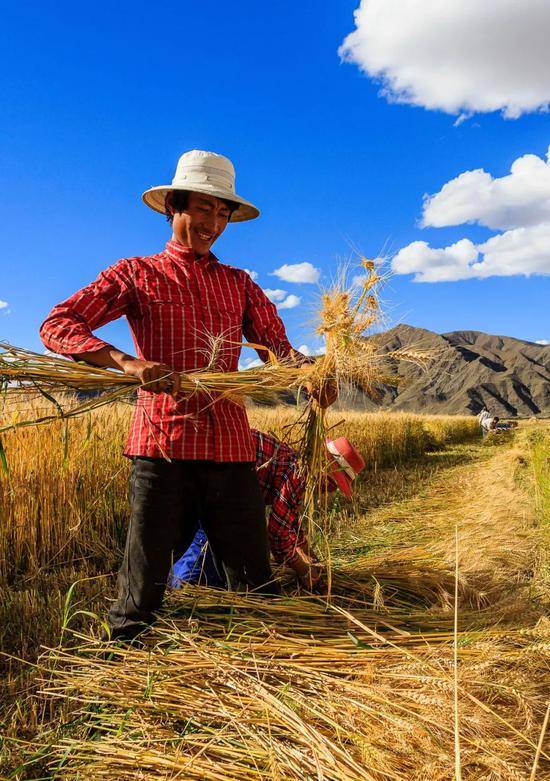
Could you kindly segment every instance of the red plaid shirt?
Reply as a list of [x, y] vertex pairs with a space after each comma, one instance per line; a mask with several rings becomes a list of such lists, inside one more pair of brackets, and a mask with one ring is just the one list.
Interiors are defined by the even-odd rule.
[[[101, 273], [96, 280], [54, 308], [41, 326], [40, 335], [46, 347], [59, 354], [74, 356], [106, 347], [107, 343], [93, 335], [92, 330], [126, 315], [138, 358], [165, 363], [176, 371], [190, 372], [205, 368], [210, 360], [209, 336], [225, 337], [216, 356], [216, 368], [223, 371], [237, 371], [242, 338], [268, 347], [279, 357], [286, 357], [292, 349], [275, 306], [245, 271], [218, 262], [213, 254], [197, 258], [192, 250], [170, 240], [164, 251], [152, 256], [123, 259]], [[202, 394], [176, 401], [167, 393], [156, 394], [140, 388], [125, 449], [126, 455], [214, 461], [255, 461], [255, 453], [245, 409], [228, 399], [220, 398], [212, 405], [211, 398]]]
[[256, 470], [265, 504], [270, 506], [268, 521], [268, 532], [270, 548], [275, 560], [280, 563], [292, 557], [298, 547], [304, 544], [305, 536], [301, 528], [300, 506], [305, 492], [305, 475], [299, 468], [297, 453], [290, 446], [263, 432], [251, 429], [256, 448]]

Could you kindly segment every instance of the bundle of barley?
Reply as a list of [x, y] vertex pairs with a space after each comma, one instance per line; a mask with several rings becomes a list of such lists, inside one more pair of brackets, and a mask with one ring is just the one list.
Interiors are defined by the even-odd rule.
[[[210, 341], [211, 358], [205, 370], [181, 374], [181, 397], [188, 397], [200, 393], [205, 399], [205, 404], [215, 403], [220, 397], [229, 398], [239, 403], [248, 398], [259, 400], [271, 399], [290, 389], [297, 391], [305, 386], [314, 391], [320, 391], [327, 382], [352, 382], [373, 395], [377, 384], [396, 379], [388, 376], [384, 367], [388, 358], [411, 361], [425, 367], [430, 357], [428, 353], [414, 348], [379, 354], [375, 342], [364, 338], [380, 319], [377, 288], [383, 278], [376, 271], [373, 261], [362, 260], [365, 274], [359, 286], [347, 288], [342, 274], [339, 283], [323, 294], [319, 317], [318, 333], [326, 338], [326, 354], [308, 364], [297, 366], [289, 360], [280, 360], [263, 345], [247, 344], [269, 358], [263, 366], [237, 372], [216, 371], [216, 359], [219, 337]], [[56, 414], [37, 421], [20, 421], [13, 425], [47, 421], [59, 416], [72, 417], [126, 396], [140, 387], [147, 389], [147, 384], [120, 372], [66, 359], [50, 354], [41, 354], [0, 342], [0, 384], [11, 393], [41, 394], [57, 405]], [[67, 390], [101, 394], [67, 410], [61, 408], [56, 397]]]
[[[396, 376], [388, 373], [388, 361], [410, 361], [425, 369], [434, 354], [415, 346], [381, 353], [372, 331], [382, 323], [379, 289], [384, 279], [373, 260], [363, 258], [361, 262], [363, 274], [349, 284], [344, 270], [338, 274], [335, 284], [322, 294], [318, 317], [317, 333], [325, 339], [326, 347], [325, 354], [310, 370], [308, 378], [311, 386], [321, 392], [330, 383], [340, 386], [345, 382], [359, 387], [371, 398], [376, 398], [379, 386], [385, 383], [396, 385], [400, 381]], [[298, 421], [299, 435], [298, 444], [307, 478], [304, 506], [304, 513], [310, 537], [316, 530], [324, 534], [327, 502], [327, 485], [324, 476], [331, 467], [324, 445], [327, 437], [326, 412], [314, 402], [308, 408], [303, 418]], [[316, 514], [316, 507], [321, 507], [321, 515]]]
[[[44, 355], [0, 342], [0, 381], [9, 395], [28, 396], [41, 394], [56, 406], [56, 413], [42, 418], [25, 421], [15, 421], [4, 426], [0, 430], [50, 421], [59, 417], [74, 417], [114, 401], [127, 397], [140, 387], [147, 389], [147, 383], [114, 370], [97, 367], [86, 363], [73, 361], [49, 354]], [[274, 358], [270, 352], [271, 360], [262, 367], [241, 372], [201, 371], [190, 373], [181, 373], [181, 395], [187, 398], [199, 393], [204, 395], [206, 405], [222, 396], [238, 402], [247, 397], [259, 400], [269, 399], [291, 388], [298, 388], [303, 385], [305, 377], [304, 370]], [[69, 391], [93, 394], [82, 404], [70, 404], [65, 410], [60, 404], [59, 396]]]

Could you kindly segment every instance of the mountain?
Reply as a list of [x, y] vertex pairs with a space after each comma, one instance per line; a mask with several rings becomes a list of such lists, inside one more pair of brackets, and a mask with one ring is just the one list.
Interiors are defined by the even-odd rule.
[[501, 417], [550, 416], [550, 347], [505, 336], [497, 336], [475, 331], [458, 331], [442, 334], [406, 325], [400, 325], [375, 337], [380, 352], [385, 353], [405, 347], [427, 350], [434, 356], [426, 370], [410, 363], [388, 359], [391, 373], [398, 375], [400, 381], [396, 386], [382, 385], [380, 399], [375, 404], [360, 391], [344, 393], [338, 406], [359, 409], [390, 408], [396, 410], [448, 414], [474, 414], [485, 407], [492, 413]]

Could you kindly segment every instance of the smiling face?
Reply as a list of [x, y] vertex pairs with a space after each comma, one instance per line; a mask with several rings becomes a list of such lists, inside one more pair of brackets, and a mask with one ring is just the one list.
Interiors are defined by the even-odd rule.
[[224, 231], [232, 212], [231, 206], [225, 201], [211, 195], [194, 192], [189, 192], [187, 200], [187, 205], [183, 211], [173, 211], [173, 234], [172, 239], [183, 245], [192, 248], [199, 256], [208, 253], [212, 245]]

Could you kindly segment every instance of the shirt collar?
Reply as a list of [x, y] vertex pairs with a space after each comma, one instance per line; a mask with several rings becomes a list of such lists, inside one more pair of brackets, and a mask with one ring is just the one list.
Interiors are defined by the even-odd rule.
[[184, 246], [176, 241], [170, 240], [166, 243], [165, 250], [166, 254], [172, 259], [181, 262], [192, 263], [197, 262], [203, 264], [208, 264], [216, 261], [215, 256], [210, 252], [205, 255], [198, 256], [190, 247]]

